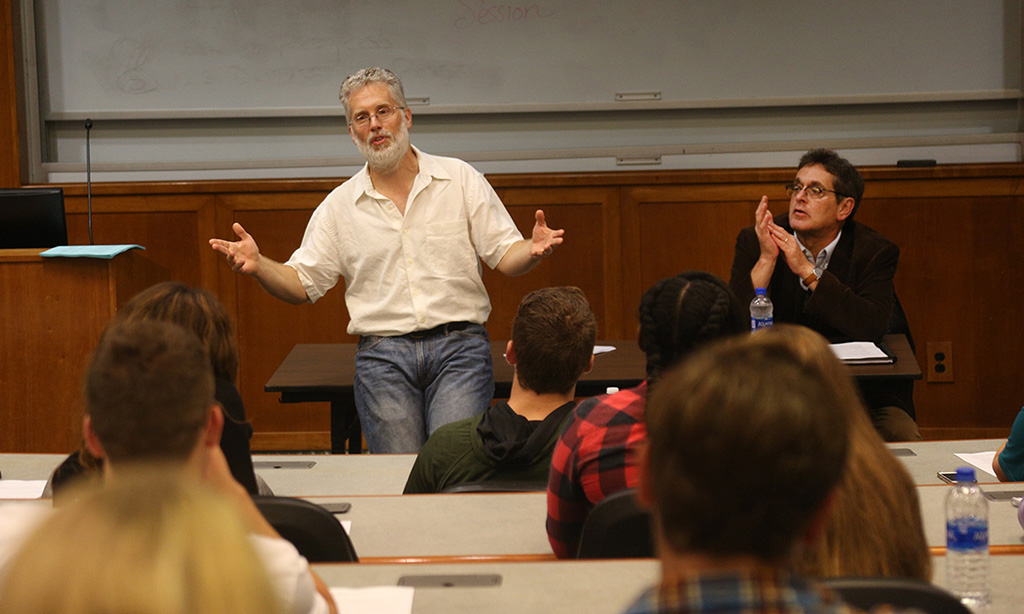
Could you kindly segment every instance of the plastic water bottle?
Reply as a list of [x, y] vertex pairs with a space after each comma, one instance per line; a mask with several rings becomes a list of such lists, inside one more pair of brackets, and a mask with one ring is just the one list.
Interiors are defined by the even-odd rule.
[[755, 288], [755, 298], [750, 302], [751, 330], [755, 331], [760, 328], [769, 327], [773, 325], [773, 305], [771, 300], [767, 295], [766, 288]]
[[988, 502], [976, 481], [974, 468], [960, 467], [957, 471], [957, 481], [951, 488], [945, 500], [947, 535], [946, 567], [947, 573], [947, 588], [960, 599], [963, 604], [975, 612], [985, 611], [990, 601], [990, 567], [988, 543]]

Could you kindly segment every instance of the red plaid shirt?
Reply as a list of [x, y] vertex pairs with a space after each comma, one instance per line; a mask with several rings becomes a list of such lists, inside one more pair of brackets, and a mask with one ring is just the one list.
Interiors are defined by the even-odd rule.
[[644, 411], [648, 387], [645, 381], [640, 386], [610, 395], [602, 395], [583, 402], [574, 411], [568, 425], [554, 448], [547, 494], [547, 533], [554, 553], [560, 558], [575, 557], [584, 521], [594, 505], [609, 495], [637, 485], [637, 446], [647, 439]]

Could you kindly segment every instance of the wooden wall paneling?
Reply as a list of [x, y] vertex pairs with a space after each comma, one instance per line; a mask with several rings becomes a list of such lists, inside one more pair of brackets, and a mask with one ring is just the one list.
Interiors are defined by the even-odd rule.
[[[773, 186], [755, 183], [736, 186], [731, 190], [721, 185], [694, 185], [639, 187], [627, 190], [629, 200], [635, 204], [639, 226], [638, 251], [638, 277], [641, 285], [637, 294], [631, 298], [631, 309], [635, 312], [641, 295], [658, 280], [675, 275], [686, 270], [706, 270], [728, 281], [734, 252], [735, 238], [741, 229], [753, 223], [753, 214], [761, 194]], [[785, 212], [787, 204], [773, 200], [772, 209], [776, 214]]]
[[204, 288], [216, 294], [220, 288], [219, 270], [224, 267], [222, 261], [209, 245], [209, 239], [217, 235], [217, 213], [219, 200], [217, 195], [211, 195], [203, 199], [203, 204], [198, 210], [196, 219], [197, 231], [195, 238], [199, 267], [199, 285]]
[[605, 278], [605, 321], [604, 336], [608, 339], [632, 339], [634, 334], [633, 320], [628, 312], [623, 312], [623, 294], [626, 288], [625, 279], [631, 277], [624, 265], [621, 225], [621, 190], [607, 193], [608, 201], [603, 210], [604, 233], [601, 239], [603, 247]]
[[[1018, 356], [1024, 344], [1024, 327], [1014, 311], [1024, 300], [1024, 290], [1014, 280], [1024, 279], [1024, 256], [1018, 248], [1024, 238], [1024, 201], [1019, 197], [951, 196], [923, 198], [885, 198], [864, 202], [857, 218], [882, 232], [902, 248], [896, 284], [917, 344], [917, 356], [923, 370], [927, 371], [927, 343], [932, 340], [953, 342], [954, 382], [928, 382], [927, 378], [915, 385], [915, 403], [921, 427], [970, 428], [1009, 427], [1024, 400], [1024, 380], [1020, 378]], [[950, 193], [967, 191], [951, 185]]]
[[646, 289], [659, 279], [672, 276], [686, 270], [703, 270], [711, 272], [728, 282], [736, 234], [752, 214], [751, 204], [744, 202], [723, 203], [671, 202], [649, 202], [641, 205], [642, 245], [642, 267], [640, 275]]
[[[138, 244], [146, 247], [146, 257], [169, 270], [170, 279], [194, 285], [212, 288], [212, 280], [204, 279], [202, 261], [208, 256], [198, 248], [212, 230], [213, 196], [181, 194], [133, 195], [98, 195], [93, 193], [93, 237], [96, 244]], [[89, 244], [87, 205], [85, 196], [65, 196], [69, 240], [71, 244]]]
[[642, 255], [643, 249], [638, 188], [624, 187], [619, 188], [619, 218], [620, 228], [622, 281], [621, 286], [622, 290], [619, 299], [619, 308], [622, 314], [622, 338], [636, 338], [638, 333], [637, 310], [640, 298], [647, 287], [642, 278]]
[[[918, 345], [918, 360], [925, 368], [927, 341], [954, 341], [955, 380], [952, 384], [918, 383], [916, 395], [922, 428], [927, 432], [985, 436], [1006, 430], [1024, 397], [1014, 365], [1024, 328], [1008, 311], [1021, 303], [1017, 282], [1024, 272], [1019, 249], [1024, 211], [1024, 164], [941, 166], [929, 169], [863, 168], [868, 190], [858, 218], [893, 239], [903, 249], [896, 283]], [[770, 195], [773, 213], [784, 213], [788, 204], [781, 186], [792, 177], [792, 169], [732, 169], [728, 170], [493, 176], [492, 180], [522, 231], [530, 232], [535, 208], [544, 208], [553, 227], [567, 228], [567, 242], [552, 258], [524, 277], [509, 279], [484, 267], [485, 280], [495, 308], [490, 323], [492, 337], [507, 337], [514, 309], [525, 292], [544, 285], [574, 284], [582, 287], [595, 305], [607, 337], [633, 336], [638, 298], [653, 281], [688, 268], [704, 268], [727, 277], [736, 232], [753, 222], [753, 210], [762, 193]], [[283, 405], [262, 390], [266, 380], [296, 342], [354, 341], [344, 332], [347, 321], [341, 286], [314, 306], [289, 306], [268, 296], [253, 280], [234, 275], [206, 243], [211, 236], [231, 237], [231, 222], [238, 220], [251, 231], [267, 255], [283, 261], [298, 245], [310, 213], [337, 181], [315, 179], [250, 182], [121, 183], [93, 185], [96, 241], [146, 244], [147, 256], [168, 269], [172, 278], [214, 289], [236, 317], [242, 360], [240, 387], [261, 442], [288, 449], [327, 446], [327, 406]], [[86, 243], [84, 185], [65, 185], [72, 243]]]
[[218, 194], [215, 198], [214, 215], [214, 228], [207, 240], [206, 245], [202, 248], [213, 261], [214, 265], [212, 269], [214, 276], [215, 287], [214, 291], [227, 308], [232, 317], [235, 324], [236, 337], [239, 332], [238, 327], [237, 276], [227, 264], [226, 258], [209, 246], [208, 239], [213, 238], [236, 240], [232, 227], [235, 220], [235, 212], [231, 195]]
[[[234, 297], [241, 366], [239, 377], [239, 390], [245, 402], [247, 415], [260, 435], [254, 444], [263, 449], [293, 449], [311, 446], [329, 449], [329, 404], [322, 403], [280, 404], [278, 395], [264, 392], [265, 384], [296, 343], [356, 342], [356, 338], [346, 334], [348, 315], [344, 305], [344, 280], [314, 305], [291, 305], [272, 297], [252, 278], [231, 273], [223, 257], [218, 257], [219, 277], [223, 284], [234, 287], [225, 293]], [[271, 193], [255, 195], [223, 195], [218, 202], [224, 210], [233, 212], [232, 219], [218, 214], [217, 237], [233, 237], [229, 222], [239, 222], [256, 240], [262, 254], [279, 261], [285, 261], [299, 244], [310, 216], [325, 194], [321, 192], [304, 193]]]
[[4, 109], [0, 114], [0, 188], [19, 187], [21, 183], [20, 170], [21, 156], [19, 148], [20, 141], [18, 127], [18, 93], [16, 71], [16, 62], [13, 9], [11, 0], [0, 0], [0, 109]]
[[1019, 250], [1024, 210], [1024, 193], [1020, 165], [975, 165], [955, 167], [938, 167], [925, 174], [880, 173], [882, 177], [868, 177], [866, 197], [858, 216], [901, 245], [901, 263], [896, 282], [917, 344], [917, 356], [923, 370], [927, 370], [927, 341], [953, 341], [954, 382], [927, 382], [927, 377], [915, 385], [915, 401], [923, 434], [927, 437], [982, 437], [1005, 436], [1024, 396], [1015, 364], [1024, 328], [1010, 310], [1021, 299], [1016, 281], [1021, 278], [1022, 257]]
[[79, 445], [83, 411], [81, 392], [85, 369], [103, 328], [118, 306], [138, 290], [165, 276], [166, 270], [152, 263], [140, 251], [123, 254], [112, 260], [40, 258], [37, 250], [0, 250], [0, 353], [0, 452], [69, 452]]
[[[65, 382], [81, 382], [88, 357], [94, 348], [106, 320], [109, 296], [89, 289], [106, 287], [99, 278], [105, 272], [102, 267], [67, 267], [63, 263], [27, 262], [0, 266], [0, 310], [4, 320], [0, 329], [0, 345], [3, 355], [0, 378], [4, 402], [0, 408], [0, 452], [69, 452], [79, 444], [81, 431], [82, 401], [79, 387], [60, 385]], [[40, 386], [39, 377], [15, 375], [18, 369], [37, 374], [45, 374], [50, 385]], [[72, 286], [80, 288], [72, 306], [64, 290]], [[43, 298], [28, 308], [24, 308], [26, 296]], [[54, 288], [58, 292], [50, 293], [46, 288]]]
[[[926, 347], [928, 341], [954, 341], [957, 352], [957, 382], [928, 384], [926, 378], [914, 384], [914, 398], [918, 422], [921, 427], [942, 423], [957, 424], [967, 416], [958, 416], [947, 408], [963, 407], [971, 403], [968, 379], [968, 362], [958, 360], [967, 357], [968, 344], [973, 345], [973, 334], [967, 327], [957, 332], [958, 324], [970, 320], [969, 305], [962, 297], [970, 284], [970, 265], [964, 260], [949, 268], [944, 264], [951, 255], [952, 237], [929, 199], [917, 202], [897, 198], [884, 199], [865, 199], [856, 215], [859, 221], [877, 230], [901, 247], [901, 256], [895, 280], [896, 290], [903, 306], [917, 347], [917, 360], [923, 371], [926, 367]], [[934, 292], [935, 314], [931, 318], [926, 310], [929, 292]], [[969, 241], [971, 228], [965, 226], [960, 237]]]
[[[933, 175], [914, 177], [888, 173], [875, 177], [869, 172], [864, 172], [866, 185], [863, 202], [868, 202], [874, 199], [885, 199], [970, 197], [974, 196], [985, 197], [1024, 197], [1024, 177], [1020, 176], [1020, 165], [991, 165], [991, 167], [983, 167], [972, 169], [977, 171], [986, 170], [991, 171], [976, 175], [964, 172], [957, 172], [957, 168], [936, 166]], [[959, 170], [967, 170], [960, 166]]]
[[607, 235], [616, 236], [617, 194], [613, 188], [580, 188], [518, 189], [506, 188], [498, 192], [517, 226], [526, 238], [531, 237], [536, 209], [543, 209], [550, 228], [565, 229], [565, 240], [552, 255], [524, 276], [510, 278], [483, 265], [483, 277], [492, 305], [492, 312], [488, 322], [488, 330], [492, 340], [507, 340], [510, 336], [512, 322], [522, 297], [537, 288], [569, 285], [579, 287], [588, 298], [598, 321], [599, 336], [606, 337], [619, 332], [621, 315], [614, 306], [618, 301], [621, 274], [618, 241], [606, 242]]

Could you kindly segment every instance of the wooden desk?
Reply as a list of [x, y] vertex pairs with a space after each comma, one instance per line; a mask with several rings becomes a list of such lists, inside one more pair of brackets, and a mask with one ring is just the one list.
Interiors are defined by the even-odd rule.
[[[281, 403], [316, 402], [331, 402], [331, 431], [332, 453], [344, 453], [347, 439], [349, 453], [359, 453], [361, 442], [358, 418], [355, 410], [353, 394], [356, 344], [297, 344], [264, 386], [266, 391], [280, 393]], [[594, 370], [582, 377], [577, 387], [577, 397], [587, 397], [604, 393], [608, 387], [628, 388], [637, 385], [646, 378], [646, 357], [634, 340], [598, 341], [598, 345], [616, 346], [616, 351], [596, 356]], [[887, 335], [884, 340], [898, 357], [893, 364], [849, 366], [851, 374], [860, 380], [870, 381], [910, 379], [921, 379], [921, 372], [905, 335]], [[491, 342], [497, 398], [508, 398], [514, 370], [503, 358], [507, 341]]]
[[350, 535], [361, 562], [378, 563], [555, 560], [546, 534], [546, 492], [528, 493], [433, 494], [420, 495], [329, 497], [304, 497], [319, 504], [344, 500], [352, 505], [350, 511], [337, 517], [352, 522]]
[[0, 417], [0, 452], [69, 452], [77, 446], [81, 436], [82, 410], [81, 404], [82, 384], [85, 369], [103, 328], [119, 307], [137, 292], [168, 277], [168, 271], [147, 258], [144, 252], [133, 250], [110, 259], [80, 258], [43, 258], [40, 249], [0, 250]]
[[871, 382], [891, 380], [918, 380], [922, 379], [922, 373], [907, 339], [905, 335], [890, 335], [883, 336], [883, 341], [892, 350], [896, 357], [895, 361], [890, 364], [868, 365], [852, 365], [848, 366], [851, 375], [859, 381]]
[[[314, 402], [330, 401], [331, 405], [331, 427], [332, 453], [345, 452], [347, 439], [349, 453], [359, 453], [361, 445], [361, 434], [353, 397], [354, 363], [357, 344], [297, 344], [265, 385], [265, 391], [281, 393], [281, 403]], [[634, 340], [620, 341], [600, 341], [599, 345], [613, 345], [616, 351], [597, 355], [593, 371], [584, 375], [577, 387], [577, 395], [583, 397], [603, 394], [609, 386], [624, 388], [636, 386], [646, 378], [646, 358]], [[507, 342], [492, 342], [496, 398], [508, 398], [514, 370], [505, 360], [503, 355]]]

